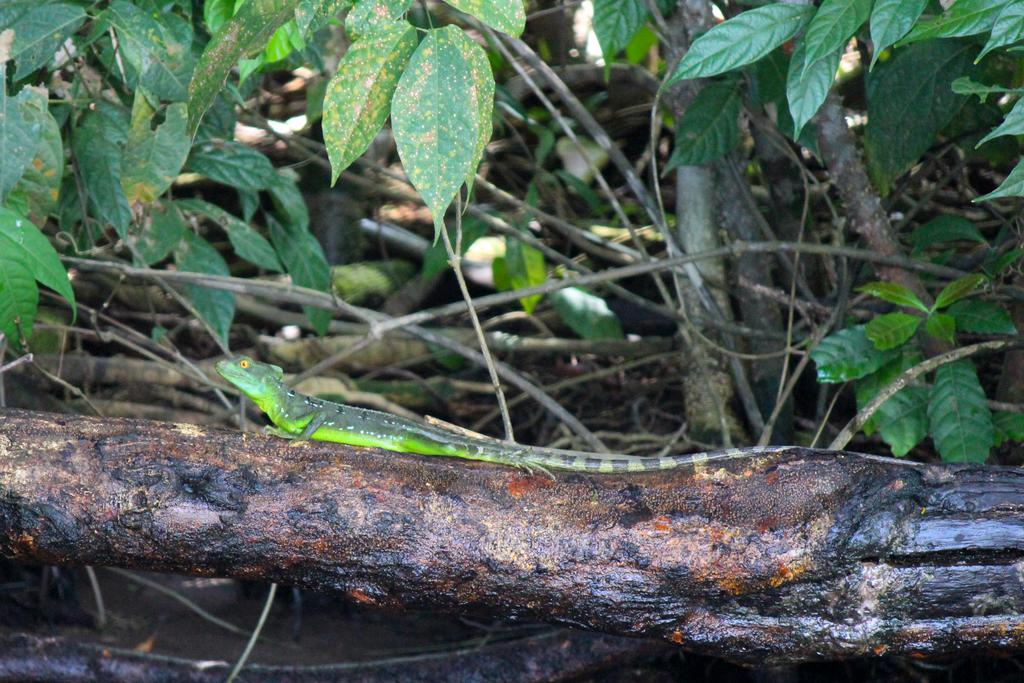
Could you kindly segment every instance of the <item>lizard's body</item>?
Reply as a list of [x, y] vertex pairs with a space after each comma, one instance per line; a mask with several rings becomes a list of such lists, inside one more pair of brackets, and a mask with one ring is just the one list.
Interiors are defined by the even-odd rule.
[[392, 451], [463, 458], [532, 469], [608, 473], [660, 471], [717, 460], [764, 455], [788, 449], [780, 447], [732, 449], [696, 454], [649, 457], [613, 455], [528, 446], [486, 438], [476, 438], [378, 411], [348, 406], [296, 393], [284, 385], [282, 369], [241, 356], [217, 363], [217, 371], [249, 397], [266, 413], [281, 435], [360, 446], [375, 447]]

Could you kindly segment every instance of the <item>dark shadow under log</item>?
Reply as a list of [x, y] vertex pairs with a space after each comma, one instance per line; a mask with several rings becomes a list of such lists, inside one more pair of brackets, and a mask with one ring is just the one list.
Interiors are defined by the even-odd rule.
[[438, 609], [481, 616], [543, 620], [611, 633], [663, 638], [691, 650], [748, 663], [785, 662], [879, 654], [931, 655], [974, 649], [1018, 649], [1024, 639], [1024, 472], [1008, 467], [916, 465], [850, 454], [794, 448], [774, 456], [725, 461], [660, 474], [531, 476], [519, 470], [449, 458], [432, 458], [136, 420], [104, 420], [7, 410], [0, 419], [0, 552], [16, 561], [100, 565], [261, 580], [345, 593], [360, 604]]

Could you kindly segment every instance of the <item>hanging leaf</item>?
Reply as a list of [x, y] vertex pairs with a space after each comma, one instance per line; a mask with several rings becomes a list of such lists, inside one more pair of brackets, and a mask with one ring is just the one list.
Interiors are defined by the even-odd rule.
[[791, 60], [786, 83], [786, 94], [790, 112], [793, 122], [793, 138], [798, 139], [805, 125], [818, 111], [828, 94], [836, 75], [844, 48], [842, 47], [801, 69], [800, 65], [804, 63], [804, 44], [802, 40], [797, 46]]
[[72, 147], [91, 216], [102, 224], [112, 226], [122, 239], [126, 237], [131, 216], [129, 207], [121, 185], [122, 165], [122, 147], [127, 138], [127, 120], [123, 111], [107, 103], [100, 103], [95, 110], [87, 111], [82, 117], [72, 134]]
[[154, 112], [143, 95], [137, 94], [127, 143], [124, 151], [123, 170], [120, 183], [129, 204], [152, 202], [169, 189], [185, 162], [192, 143], [186, 132], [186, 106], [182, 101], [167, 107], [164, 120], [154, 131], [151, 126]]
[[275, 272], [283, 272], [283, 268], [274, 249], [264, 237], [248, 224], [220, 207], [199, 199], [187, 199], [174, 202], [183, 210], [204, 216], [218, 224], [226, 232], [236, 254], [242, 258], [262, 268]]
[[48, 217], [56, 210], [58, 196], [65, 163], [60, 127], [48, 108], [48, 94], [44, 89], [25, 86], [16, 98], [26, 119], [33, 122], [33, 127], [38, 124], [38, 135], [33, 156], [11, 193], [24, 195], [27, 208], [27, 215], [31, 222], [37, 225], [43, 225]]
[[15, 60], [17, 66], [14, 76], [15, 81], [22, 80], [51, 61], [65, 39], [76, 31], [86, 18], [86, 14], [80, 7], [63, 3], [43, 3], [30, 8], [8, 27], [14, 31], [14, 38], [10, 58]]
[[264, 154], [241, 143], [233, 141], [207, 141], [192, 149], [186, 165], [187, 170], [198, 173], [214, 181], [245, 191], [256, 191], [268, 188], [276, 179], [277, 175], [272, 164]]
[[[290, 228], [281, 224], [269, 215], [267, 221], [271, 241], [294, 284], [322, 291], [328, 291], [330, 284], [330, 270], [321, 246], [314, 236], [307, 231]], [[318, 335], [325, 335], [331, 319], [330, 311], [315, 307], [303, 306], [304, 312]]]
[[475, 167], [478, 160], [475, 154], [484, 112], [473, 90], [473, 73], [467, 52], [479, 48], [454, 25], [429, 31], [416, 50], [400, 79], [392, 103], [392, 124], [398, 151], [407, 174], [433, 215], [435, 227], [435, 238], [439, 235], [446, 211], [468, 175]]
[[987, 242], [973, 222], [959, 216], [948, 215], [939, 216], [916, 228], [909, 238], [910, 242], [914, 245], [913, 254], [918, 254], [932, 246], [939, 243], [958, 241], [970, 241], [980, 243]]
[[1013, 196], [1020, 196], [1024, 197], [1024, 160], [1020, 160], [1003, 181], [994, 191], [976, 198], [972, 202], [988, 201], [997, 198]]
[[666, 173], [679, 166], [703, 164], [722, 157], [740, 143], [741, 136], [739, 118], [742, 108], [739, 79], [731, 78], [725, 81], [712, 82], [704, 86], [686, 109], [677, 128], [674, 148], [665, 168]]
[[908, 33], [920, 16], [927, 5], [928, 0], [876, 0], [871, 13], [870, 24], [870, 33], [873, 46], [873, 50], [870, 68], [873, 69], [878, 58], [884, 50], [894, 44]]
[[134, 253], [138, 255], [144, 265], [148, 266], [163, 260], [176, 248], [184, 237], [187, 227], [184, 218], [173, 202], [155, 202], [149, 209], [142, 220], [132, 224], [129, 231], [128, 241]]
[[665, 85], [670, 85], [680, 80], [712, 76], [757, 61], [794, 36], [810, 21], [815, 12], [814, 6], [776, 3], [741, 13], [714, 27], [695, 40]]
[[1007, 2], [1002, 8], [993, 24], [989, 40], [975, 61], [979, 61], [992, 50], [1009, 45], [1024, 39], [1024, 4], [1017, 2]]
[[[222, 341], [226, 343], [235, 312], [235, 298], [234, 293], [191, 284], [186, 286], [185, 293], [199, 315]], [[202, 238], [187, 230], [174, 255], [176, 267], [183, 271], [220, 275], [230, 275], [227, 264], [214, 247]]]
[[[41, 128], [39, 121], [30, 116], [26, 116], [22, 105], [17, 98], [8, 97], [6, 93], [6, 84], [0, 80], [0, 204], [25, 172], [27, 167], [32, 160]], [[0, 64], [0, 77], [4, 74], [3, 64]]]
[[871, 12], [873, 0], [823, 0], [810, 22], [801, 41], [804, 45], [805, 57], [801, 69], [801, 75], [805, 77], [811, 65], [839, 50], [843, 49], [857, 30], [868, 18]]
[[365, 151], [383, 126], [390, 112], [392, 98], [400, 76], [416, 46], [416, 31], [410, 24], [397, 22], [378, 29], [372, 34], [357, 41], [348, 48], [326, 90], [323, 106], [323, 135], [332, 169], [332, 185], [336, 182], [340, 173]]
[[648, 11], [642, 0], [593, 0], [593, 27], [606, 62], [610, 63], [619, 52], [626, 47], [634, 35], [645, 23], [649, 15]]
[[941, 366], [937, 369], [928, 407], [929, 431], [944, 462], [983, 462], [987, 459], [994, 437], [992, 417], [974, 367], [969, 361], [961, 360]]
[[994, 138], [1006, 135], [1020, 135], [1024, 134], [1024, 98], [1020, 98], [1007, 114], [1004, 120], [1000, 125], [985, 136], [976, 144], [976, 148]]
[[569, 287], [554, 292], [550, 298], [554, 309], [561, 319], [578, 335], [584, 339], [623, 339], [624, 335], [618, 318], [603, 299], [583, 289], [575, 287]]
[[992, 28], [1002, 8], [1010, 0], [957, 0], [945, 13], [932, 19], [921, 22], [915, 26], [900, 44], [905, 44], [938, 38], [962, 37], [984, 33]]
[[447, 4], [478, 19], [489, 26], [513, 37], [519, 37], [525, 28], [526, 17], [524, 4], [523, 0], [446, 0]]
[[298, 0], [247, 0], [233, 17], [218, 30], [205, 48], [188, 87], [188, 131], [193, 137], [202, 117], [221, 90], [231, 69], [240, 59], [260, 52], [277, 29], [292, 17]]
[[413, 0], [360, 0], [346, 16], [345, 25], [345, 32], [357, 42], [374, 34], [380, 30], [387, 31], [392, 30], [396, 22], [408, 9]]

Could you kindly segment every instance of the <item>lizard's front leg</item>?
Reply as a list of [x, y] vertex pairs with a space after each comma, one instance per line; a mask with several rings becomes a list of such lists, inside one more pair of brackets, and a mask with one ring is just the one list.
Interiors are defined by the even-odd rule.
[[302, 440], [309, 440], [322, 425], [327, 421], [327, 417], [323, 411], [316, 411], [312, 418], [303, 429], [301, 433], [296, 438]]

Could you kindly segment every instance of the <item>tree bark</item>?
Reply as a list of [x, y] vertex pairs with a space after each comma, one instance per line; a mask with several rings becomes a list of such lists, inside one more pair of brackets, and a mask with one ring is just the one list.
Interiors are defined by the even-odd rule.
[[547, 621], [615, 634], [662, 638], [694, 651], [759, 664], [889, 653], [931, 655], [969, 649], [1020, 649], [1024, 628], [1024, 473], [1017, 469], [973, 465], [931, 466], [847, 453], [798, 448], [669, 472], [618, 476], [556, 473], [553, 478], [452, 458], [432, 458], [138, 420], [106, 420], [19, 411], [0, 412], [0, 552], [17, 561], [99, 565], [260, 580], [343, 592], [360, 603]]

